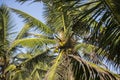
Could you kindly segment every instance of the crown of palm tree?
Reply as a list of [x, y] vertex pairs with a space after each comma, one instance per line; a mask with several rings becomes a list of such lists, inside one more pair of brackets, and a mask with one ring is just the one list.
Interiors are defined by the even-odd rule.
[[[9, 51], [14, 47], [19, 44], [20, 45], [29, 47], [42, 46], [47, 46], [47, 50], [50, 50], [51, 53], [46, 52], [48, 53], [47, 54], [56, 56], [51, 63], [51, 67], [47, 73], [45, 77], [45, 80], [81, 80], [79, 79], [86, 80], [119, 80], [120, 76], [109, 71], [108, 70], [98, 66], [101, 62], [97, 61], [100, 63], [95, 64], [93, 61], [97, 59], [91, 59], [91, 57], [93, 58], [97, 58], [93, 56], [99, 55], [97, 56], [105, 58], [104, 57], [108, 59], [108, 61], [112, 60], [117, 67], [119, 64], [119, 45], [118, 45], [120, 41], [119, 38], [119, 18], [116, 17], [119, 17], [119, 11], [116, 11], [118, 5], [117, 4], [114, 0], [110, 0], [106, 1], [104, 0], [90, 1], [86, 0], [66, 1], [62, 1], [57, 0], [53, 1], [42, 0], [45, 4], [45, 14], [47, 25], [43, 24], [42, 22], [38, 20], [26, 13], [16, 9], [11, 10], [15, 12], [25, 19], [26, 23], [31, 27], [37, 26], [37, 28], [41, 31], [42, 31], [41, 35], [31, 34], [35, 36], [36, 37], [31, 38], [25, 38], [16, 40], [11, 46], [9, 50], [7, 51]], [[37, 55], [31, 58], [26, 60], [25, 63], [20, 64], [27, 68], [29, 71], [31, 67], [27, 67], [29, 64], [29, 66], [35, 64], [33, 63], [43, 62], [40, 60], [46, 60], [46, 59], [43, 55], [47, 56], [46, 55], [45, 53]], [[80, 42], [81, 38], [86, 44], [87, 41], [87, 45], [84, 45], [89, 48], [89, 46], [86, 46], [92, 44], [91, 48], [95, 48], [90, 50], [92, 53], [86, 57], [89, 57], [92, 62], [84, 60], [83, 56], [82, 58], [82, 53], [85, 53], [81, 46], [84, 47], [82, 43]], [[35, 67], [33, 71], [31, 71], [30, 72], [32, 76], [34, 72], [37, 76], [39, 74], [37, 68]], [[82, 39], [87, 35], [91, 35], [86, 40]], [[99, 48], [98, 52], [94, 51], [97, 48]], [[83, 52], [79, 51], [78, 52], [79, 48], [83, 50]], [[17, 1], [25, 2], [25, 0], [19, 0]], [[24, 29], [19, 36], [24, 33]], [[40, 0], [33, 0], [34, 2], [37, 1], [42, 1]], [[52, 48], [50, 47], [53, 46]]]

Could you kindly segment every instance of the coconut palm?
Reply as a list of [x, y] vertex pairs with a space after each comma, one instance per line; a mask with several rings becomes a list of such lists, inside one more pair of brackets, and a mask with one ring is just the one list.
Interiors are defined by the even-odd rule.
[[[83, 1], [83, 3], [80, 3], [80, 1], [73, 1], [69, 2], [59, 1], [42, 1], [45, 2], [45, 12], [47, 23], [48, 26], [47, 26], [28, 14], [19, 10], [15, 9], [11, 9], [25, 19], [26, 22], [34, 26], [38, 26], [42, 32], [40, 36], [41, 37], [32, 38], [28, 38], [17, 40], [13, 43], [10, 49], [11, 49], [18, 44], [22, 45], [23, 46], [34, 46], [37, 44], [41, 46], [44, 46], [43, 43], [46, 45], [51, 52], [51, 54], [54, 53], [56, 53], [52, 55], [56, 55], [55, 59], [51, 62], [52, 66], [51, 67], [48, 71], [46, 75], [45, 80], [90, 80], [117, 80], [120, 78], [119, 75], [115, 74], [111, 72], [106, 69], [100, 67], [91, 62], [84, 60], [79, 51], [78, 52], [79, 48], [76, 48], [81, 44], [80, 40], [85, 36], [93, 32], [95, 32], [91, 30], [98, 30], [98, 28], [96, 29], [96, 26], [89, 22], [87, 24], [87, 21], [91, 21], [98, 25], [103, 26], [105, 25], [100, 25], [100, 22], [95, 20], [93, 14], [88, 15], [88, 13], [92, 12], [92, 11], [100, 6], [100, 4], [104, 5], [98, 1], [89, 2], [87, 1]], [[102, 29], [102, 33], [105, 35], [104, 30], [105, 32], [104, 27], [99, 28]], [[95, 41], [96, 44], [93, 44], [97, 47], [98, 42]], [[95, 5], [90, 6], [88, 5], [93, 4]], [[33, 59], [39, 60], [37, 58], [37, 57]], [[100, 15], [99, 17], [97, 16], [98, 18], [96, 19], [99, 19]], [[25, 1], [23, 0], [18, 0], [21, 1]], [[54, 44], [51, 45], [51, 42], [52, 43]], [[101, 35], [98, 36], [102, 37]], [[108, 52], [105, 51], [107, 54]], [[104, 49], [102, 50], [103, 52], [104, 50]], [[82, 11], [83, 9], [83, 13]], [[89, 27], [88, 25], [89, 23]]]
[[[119, 27], [120, 22], [119, 17], [120, 10], [119, 9], [119, 5], [120, 1], [118, 0], [87, 0], [74, 0], [76, 1], [70, 0], [66, 0], [61, 2], [68, 2], [66, 3], [72, 2], [73, 4], [74, 5], [69, 5], [69, 8], [65, 10], [73, 11], [75, 15], [74, 14], [74, 19], [75, 21], [73, 26], [75, 25], [79, 25], [77, 24], [82, 22], [80, 21], [84, 21], [84, 23], [87, 28], [91, 28], [90, 31], [90, 36], [85, 37], [86, 40], [87, 38], [87, 42], [96, 46], [98, 46], [103, 49], [103, 51], [102, 55], [106, 56], [109, 60], [111, 60], [115, 62], [115, 67], [118, 67], [119, 65], [120, 60], [119, 57], [120, 57], [119, 52], [119, 46], [120, 42], [119, 37], [120, 32]], [[33, 2], [44, 1], [42, 2], [47, 2], [47, 0], [33, 0]], [[73, 28], [77, 28], [76, 32], [79, 32], [80, 27], [75, 27]], [[22, 2], [26, 2], [26, 0], [18, 0], [16, 1]], [[60, 2], [56, 0], [55, 3]], [[104, 49], [106, 52], [108, 53], [104, 53]]]
[[[26, 23], [25, 25], [15, 38], [13, 38], [13, 36], [15, 33], [13, 29], [14, 29], [14, 26], [12, 24], [10, 9], [6, 6], [5, 5], [1, 5], [0, 8], [0, 17], [1, 15], [0, 20], [0, 80], [17, 80], [15, 79], [20, 80], [18, 79], [22, 80], [21, 78], [22, 76], [23, 80], [24, 80], [24, 76], [25, 78], [30, 77], [30, 78], [27, 78], [32, 80], [34, 79], [31, 79], [31, 77], [29, 76], [40, 77], [40, 76], [36, 75], [36, 76], [34, 75], [39, 73], [42, 77], [43, 77], [48, 67], [48, 62], [54, 58], [54, 56], [47, 55], [47, 53], [50, 51], [48, 50], [44, 51], [39, 49], [39, 54], [38, 51], [36, 53], [36, 48], [34, 48], [35, 50], [28, 54], [27, 52], [27, 54], [23, 54], [23, 52], [18, 54], [18, 52], [17, 52], [19, 47], [22, 47], [20, 46], [19, 45], [11, 49], [11, 44], [16, 44], [18, 43], [14, 40], [23, 41], [23, 44], [25, 44], [24, 39], [21, 38], [25, 38], [26, 34], [25, 34], [29, 29], [33, 27], [34, 26], [29, 24], [31, 23]], [[33, 64], [33, 63], [30, 63], [34, 61], [37, 61], [37, 65], [35, 65], [35, 62], [34, 65], [35, 67], [34, 67], [31, 65], [31, 68], [30, 66], [26, 68], [26, 65], [29, 64]], [[37, 37], [36, 40], [34, 39], [31, 40], [34, 41], [39, 40]], [[40, 39], [42, 40], [42, 41], [41, 45], [43, 43], [44, 39]], [[38, 49], [39, 45], [38, 44], [34, 46], [38, 46], [37, 49]], [[36, 59], [37, 56], [37, 59], [40, 58], [42, 59], [38, 60], [37, 60]], [[24, 64], [24, 70], [23, 67], [21, 69], [21, 65], [22, 67]], [[39, 66], [41, 66], [41, 68], [39, 67], [39, 68], [36, 66], [40, 65]], [[40, 62], [39, 63], [38, 65], [38, 62], [39, 61], [42, 61]], [[38, 41], [39, 43], [40, 45], [40, 41]], [[46, 53], [46, 54], [42, 54], [42, 53]], [[47, 41], [45, 42], [50, 42], [48, 41]], [[41, 73], [38, 72], [41, 71]], [[44, 63], [45, 65], [42, 64]], [[27, 72], [28, 74], [25, 73]], [[42, 25], [44, 24], [40, 24]], [[45, 26], [41, 26], [43, 27]], [[36, 36], [38, 36], [37, 34]], [[44, 59], [45, 57], [45, 61]], [[52, 41], [51, 42], [52, 44]], [[22, 56], [24, 57], [21, 57]], [[25, 70], [26, 69], [28, 70]], [[23, 74], [24, 73], [26, 74]]]

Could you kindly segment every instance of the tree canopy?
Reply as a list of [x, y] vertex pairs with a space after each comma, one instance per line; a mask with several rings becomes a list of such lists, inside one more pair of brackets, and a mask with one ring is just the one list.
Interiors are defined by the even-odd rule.
[[[119, 80], [120, 78], [119, 71], [120, 73], [120, 54], [119, 56], [120, 50], [120, 33], [119, 6], [120, 1], [118, 0], [61, 0], [33, 0], [33, 5], [35, 1], [36, 2], [43, 2], [44, 6], [44, 13], [46, 24], [45, 24], [27, 13], [13, 8], [9, 8], [5, 6], [1, 6], [0, 9], [1, 18], [0, 29], [2, 31], [0, 37], [1, 46], [0, 51], [1, 49], [0, 55], [1, 53], [0, 59], [3, 61], [0, 61], [1, 70], [1, 74], [0, 78], [3, 80], [60, 80]], [[24, 19], [25, 25], [13, 42], [7, 42], [7, 28], [10, 28], [9, 21], [9, 15], [10, 15], [9, 11], [14, 12]], [[20, 53], [14, 56], [16, 50], [22, 47], [26, 49], [26, 53]], [[112, 65], [116, 70], [119, 70], [118, 73], [114, 73], [109, 67]], [[24, 3], [30, 0], [15, 0]], [[106, 63], [103, 62], [106, 61]]]

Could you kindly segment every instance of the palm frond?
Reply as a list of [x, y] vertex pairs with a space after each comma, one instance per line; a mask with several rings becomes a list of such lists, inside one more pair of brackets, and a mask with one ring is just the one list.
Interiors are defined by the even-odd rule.
[[[73, 24], [73, 26], [81, 22], [85, 22], [85, 27], [89, 27], [90, 29], [90, 35], [88, 39], [87, 38], [87, 42], [88, 42], [96, 46], [98, 46], [104, 50], [102, 51], [106, 50], [107, 54], [105, 53], [104, 52], [104, 56], [108, 56], [109, 59], [113, 60], [116, 64], [117, 65], [118, 65], [120, 61], [119, 62], [120, 58], [119, 60], [120, 55], [117, 53], [120, 53], [120, 49], [119, 51], [120, 46], [119, 45], [120, 43], [119, 34], [120, 36], [119, 19], [115, 17], [119, 17], [119, 10], [118, 8], [119, 4], [118, 6], [119, 1], [117, 0], [117, 2], [113, 0], [114, 1], [110, 0], [107, 1], [103, 0], [95, 0], [91, 1], [83, 1], [83, 2], [82, 4], [80, 0], [78, 4], [77, 2], [76, 5], [75, 5], [70, 9], [74, 11], [75, 10], [79, 8], [80, 9], [78, 14], [75, 15], [75, 24]], [[77, 29], [80, 28], [79, 26]], [[81, 11], [83, 12], [80, 12]]]
[[27, 33], [29, 37], [29, 35], [39, 38], [44, 38], [55, 39], [51, 36], [48, 36], [36, 33], [30, 32]]
[[109, 0], [107, 1], [103, 0], [108, 8], [109, 8], [112, 13], [115, 20], [119, 25], [120, 23], [120, 18], [119, 20], [120, 14], [119, 16], [120, 12], [120, 8], [119, 10], [120, 4], [119, 6], [120, 2], [119, 0], [113, 1], [115, 0]]
[[[22, 3], [24, 3], [29, 1], [31, 0], [15, 0]], [[40, 2], [45, 0], [32, 0], [32, 2]]]
[[41, 32], [42, 31], [45, 33], [50, 33], [48, 34], [52, 33], [51, 29], [49, 28], [51, 27], [49, 27], [37, 19], [30, 15], [26, 13], [16, 9], [11, 8], [12, 12], [13, 11], [23, 18], [24, 18], [24, 20], [32, 26], [37, 26], [38, 30], [39, 28]]
[[79, 43], [81, 44], [77, 44], [74, 49], [76, 51], [78, 51], [81, 57], [90, 62], [92, 62], [98, 65], [100, 65], [104, 67], [105, 67], [107, 66], [103, 65], [105, 63], [101, 62], [105, 59], [101, 56], [103, 55], [99, 55], [98, 52], [96, 52], [97, 47], [93, 45], [84, 43]]
[[[118, 74], [120, 72], [119, 69], [120, 65], [118, 64], [117, 66], [115, 62], [110, 59], [109, 59], [107, 55], [105, 57], [104, 54], [110, 54], [108, 53], [104, 50], [104, 51], [101, 49], [97, 50], [98, 48], [98, 46], [96, 46], [86, 43], [79, 43], [81, 44], [77, 44], [74, 48], [74, 51], [79, 51], [79, 53], [81, 56], [81, 57], [90, 62], [92, 62], [96, 64], [101, 65], [101, 66], [106, 68], [110, 70], [111, 71], [113, 71], [114, 68], [114, 72], [115, 70]], [[102, 51], [102, 52], [100, 55], [99, 53]], [[112, 67], [110, 66], [112, 63]]]
[[30, 74], [25, 70], [18, 70], [14, 72], [13, 72], [9, 78], [7, 79], [12, 80], [31, 80], [29, 77]]
[[[36, 78], [40, 79], [41, 79], [45, 76], [44, 75], [47, 71], [50, 65], [50, 63], [54, 58], [56, 56], [53, 56], [49, 54], [49, 50], [47, 50], [43, 52], [38, 52], [40, 53], [36, 55], [34, 54], [35, 55], [31, 54], [19, 54], [14, 58], [18, 60], [19, 64], [14, 65], [12, 64], [6, 68], [7, 75], [8, 74], [9, 74], [8, 78], [14, 80], [14, 78], [19, 80], [20, 79], [25, 80], [23, 79], [28, 80], [26, 79], [32, 80], [35, 78], [36, 80]], [[28, 72], [27, 73], [27, 74], [24, 73]], [[21, 62], [19, 62], [20, 60]], [[21, 60], [22, 58], [22, 61]], [[24, 76], [25, 75], [27, 76]], [[37, 76], [35, 77], [37, 78], [34, 77]]]
[[45, 67], [46, 66], [44, 66], [38, 67], [40, 68], [36, 67], [32, 72], [30, 76], [32, 77], [32, 79], [38, 80], [35, 78], [42, 79], [43, 79], [45, 75], [45, 74], [47, 71], [47, 69], [42, 69], [41, 67]]
[[29, 24], [30, 23], [26, 23], [22, 29], [18, 34], [16, 38], [17, 39], [21, 39], [24, 35], [31, 27]]
[[12, 49], [14, 47], [18, 45], [29, 47], [35, 47], [37, 45], [41, 46], [47, 44], [55, 44], [56, 43], [55, 40], [44, 38], [25, 38], [23, 39], [19, 39], [14, 41], [12, 45], [11, 43], [11, 46], [8, 51]]
[[9, 64], [11, 65], [7, 66], [6, 70], [5, 68], [5, 73], [10, 72], [16, 69], [16, 66], [13, 64]]
[[45, 80], [56, 80], [57, 76], [57, 71], [59, 66], [61, 62], [62, 56], [63, 58], [63, 53], [65, 52], [61, 51], [59, 55], [58, 55], [54, 61], [56, 61], [54, 63], [48, 72], [45, 77]]
[[[26, 60], [18, 66], [23, 66], [24, 67], [30, 71], [32, 71], [38, 64], [38, 68], [42, 68], [40, 69], [44, 68], [43, 69], [45, 68], [46, 64], [50, 65], [50, 63], [54, 58], [54, 56], [49, 55], [49, 50], [47, 50], [34, 56]], [[44, 67], [40, 67], [41, 65], [45, 66]], [[42, 63], [43, 64], [41, 64], [41, 63]]]
[[120, 76], [111, 72], [110, 72], [106, 69], [104, 69], [95, 65], [95, 64], [85, 61], [81, 59], [77, 56], [70, 55], [69, 58], [71, 59], [71, 63], [73, 67], [72, 66], [72, 70], [74, 73], [75, 80], [82, 80], [80, 79], [87, 80], [92, 80], [90, 79], [95, 80], [119, 80]]
[[[54, 32], [61, 31], [59, 30], [64, 29], [65, 31], [65, 27], [67, 30], [67, 26], [68, 28], [71, 24], [70, 20], [71, 21], [70, 15], [66, 15], [70, 12], [65, 11], [67, 7], [69, 4], [69, 3], [65, 5], [66, 4], [59, 1], [52, 1], [54, 2], [50, 1], [52, 2], [48, 1], [50, 2], [45, 3], [44, 7], [45, 5], [44, 9], [45, 7], [44, 15], [46, 19], [47, 24], [54, 30], [56, 31]], [[54, 20], [53, 18], [54, 16]]]
[[30, 76], [33, 78], [31, 79], [40, 80], [41, 79], [42, 80], [42, 78], [37, 70], [36, 72], [35, 70], [34, 75]]
[[11, 16], [9, 8], [5, 5], [1, 5], [0, 8], [0, 44], [4, 44], [4, 46], [8, 44], [10, 40], [10, 36], [12, 35], [13, 31], [12, 30], [14, 27], [12, 24]]
[[84, 50], [86, 47], [87, 52], [91, 52], [90, 53], [95, 50], [96, 47], [93, 45], [85, 43], [79, 43], [81, 44], [77, 44], [74, 48], [75, 51], [77, 51], [81, 49], [82, 51], [84, 47]]
[[21, 60], [25, 60], [31, 58], [32, 58], [33, 55], [32, 55], [28, 53], [20, 53], [13, 58], [15, 58], [19, 60], [20, 59]]

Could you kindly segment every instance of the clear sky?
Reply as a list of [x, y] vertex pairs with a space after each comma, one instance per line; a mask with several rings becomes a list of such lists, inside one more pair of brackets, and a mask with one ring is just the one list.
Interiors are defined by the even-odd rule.
[[[15, 1], [17, 0], [0, 0], [0, 5], [4, 3], [5, 4], [10, 7], [18, 9], [30, 14], [31, 15], [40, 20], [43, 22], [45, 22], [43, 16], [43, 4], [41, 2], [37, 3], [32, 3], [31, 5], [31, 2], [27, 2], [23, 4], [22, 4], [18, 2]], [[22, 23], [23, 20], [16, 15], [14, 14], [13, 13], [12, 17], [14, 21], [14, 23], [16, 26], [17, 31], [21, 31], [20, 30], [23, 26], [23, 21]]]

